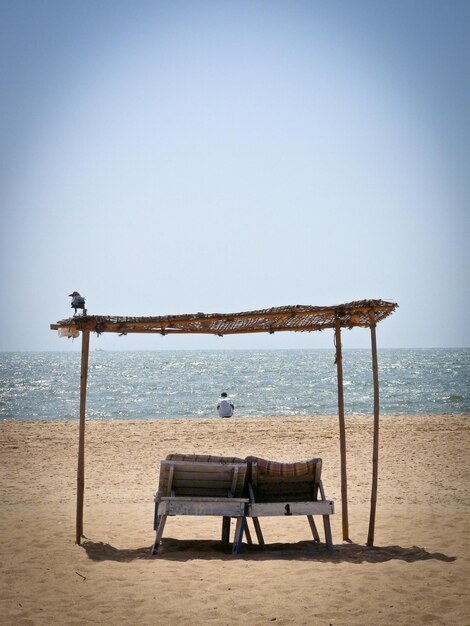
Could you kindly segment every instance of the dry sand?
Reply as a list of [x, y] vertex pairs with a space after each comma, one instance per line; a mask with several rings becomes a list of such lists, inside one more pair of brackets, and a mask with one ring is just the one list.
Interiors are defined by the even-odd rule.
[[[141, 421], [87, 422], [84, 530], [86, 537], [82, 546], [75, 545], [77, 423], [67, 422], [5, 422], [0, 425], [1, 449], [1, 551], [0, 624], [20, 626], [41, 624], [226, 625], [263, 624], [324, 626], [442, 624], [460, 626], [470, 625], [469, 474], [469, 416], [440, 415], [436, 416], [382, 416], [381, 421], [379, 484], [375, 548], [365, 548], [368, 525], [371, 469], [372, 418], [347, 418], [347, 437], [351, 543], [342, 543], [338, 424], [334, 417], [198, 419]], [[159, 461], [170, 452], [203, 453], [244, 456], [250, 454], [288, 462], [321, 455], [326, 496], [336, 501], [336, 514], [331, 519], [336, 552], [329, 554], [323, 544], [313, 544], [306, 518], [264, 518], [263, 527], [267, 551], [244, 545], [243, 553], [237, 557], [219, 543], [220, 520], [211, 518], [169, 518], [158, 558], [149, 555], [153, 537], [153, 495], [158, 483]]]

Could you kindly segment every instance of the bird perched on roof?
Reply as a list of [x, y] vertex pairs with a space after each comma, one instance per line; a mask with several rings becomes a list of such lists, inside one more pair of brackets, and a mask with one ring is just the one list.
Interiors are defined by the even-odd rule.
[[69, 297], [72, 297], [71, 306], [75, 310], [74, 317], [77, 313], [77, 309], [82, 309], [83, 311], [83, 315], [87, 315], [87, 311], [85, 308], [85, 298], [78, 293], [80, 292], [74, 291], [73, 293], [69, 294]]

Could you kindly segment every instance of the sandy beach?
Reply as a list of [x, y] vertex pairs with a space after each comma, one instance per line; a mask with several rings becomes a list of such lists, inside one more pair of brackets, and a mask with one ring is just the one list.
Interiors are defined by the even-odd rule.
[[[375, 548], [366, 548], [369, 510], [372, 446], [372, 417], [348, 417], [346, 422], [351, 543], [342, 542], [338, 426], [336, 417], [189, 419], [87, 422], [84, 530], [86, 536], [81, 547], [75, 544], [76, 475], [78, 422], [5, 422], [1, 424], [1, 537], [0, 624], [16, 626], [62, 624], [222, 625], [257, 624], [334, 626], [427, 624], [464, 626], [470, 623], [470, 490], [470, 415], [381, 416], [379, 483]], [[336, 513], [332, 518], [334, 554], [327, 553], [324, 543], [314, 545], [306, 518], [267, 518], [262, 521], [267, 550], [245, 545], [239, 557], [219, 542], [221, 521], [216, 518], [169, 518], [158, 558], [149, 555], [153, 539], [153, 495], [158, 485], [159, 463], [169, 452], [200, 453], [243, 456], [252, 454], [279, 461], [294, 461], [318, 456], [323, 459], [323, 478], [327, 496], [336, 501]]]

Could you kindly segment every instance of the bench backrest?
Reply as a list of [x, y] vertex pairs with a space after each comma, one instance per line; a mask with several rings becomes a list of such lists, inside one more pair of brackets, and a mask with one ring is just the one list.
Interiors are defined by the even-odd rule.
[[282, 463], [269, 461], [258, 457], [247, 457], [247, 461], [251, 470], [251, 482], [256, 502], [313, 501], [318, 500], [318, 493], [321, 476], [322, 460], [317, 458], [295, 463]]
[[171, 453], [167, 455], [166, 460], [183, 461], [203, 462], [230, 463], [245, 463], [245, 459], [237, 457], [222, 456], [218, 455], [200, 454], [175, 453]]
[[199, 462], [166, 460], [161, 462], [159, 490], [160, 496], [191, 497], [242, 497], [247, 471], [246, 463], [235, 463]]

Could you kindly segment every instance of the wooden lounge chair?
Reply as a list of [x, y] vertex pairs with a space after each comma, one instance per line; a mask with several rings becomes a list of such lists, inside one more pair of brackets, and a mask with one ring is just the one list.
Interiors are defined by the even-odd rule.
[[[245, 459], [239, 457], [216, 455], [188, 453], [169, 453], [165, 460], [216, 463], [221, 463], [225, 464], [229, 463], [242, 464], [246, 463]], [[165, 474], [161, 474], [160, 479], [159, 490], [156, 495], [155, 500], [154, 530], [157, 530], [158, 514], [158, 494], [164, 495], [167, 491], [167, 484], [165, 481]], [[226, 518], [224, 516], [222, 528], [222, 540], [228, 543], [230, 528], [230, 517]], [[245, 532], [248, 543], [252, 544], [251, 536], [247, 525], [245, 523]], [[247, 497], [246, 493], [243, 493], [243, 496]], [[247, 491], [246, 484], [244, 489]]]
[[317, 458], [302, 462], [294, 463], [281, 463], [269, 461], [258, 457], [247, 457], [246, 461], [249, 466], [249, 481], [250, 501], [248, 516], [253, 518], [260, 546], [265, 546], [258, 518], [265, 516], [280, 516], [303, 515], [307, 516], [314, 539], [317, 543], [320, 539], [313, 517], [315, 515], [322, 515], [327, 549], [332, 552], [333, 547], [329, 515], [334, 513], [334, 502], [326, 498], [321, 479], [322, 460]]
[[220, 457], [208, 457], [204, 455], [201, 461], [183, 460], [166, 460], [161, 462], [159, 489], [156, 495], [155, 524], [156, 535], [152, 553], [157, 554], [167, 517], [176, 515], [219, 516], [223, 517], [222, 532], [222, 541], [229, 542], [230, 518], [237, 518], [233, 548], [234, 553], [240, 553], [243, 533], [245, 527], [248, 498], [242, 497], [246, 478], [247, 466], [245, 462], [229, 462], [212, 460]]

